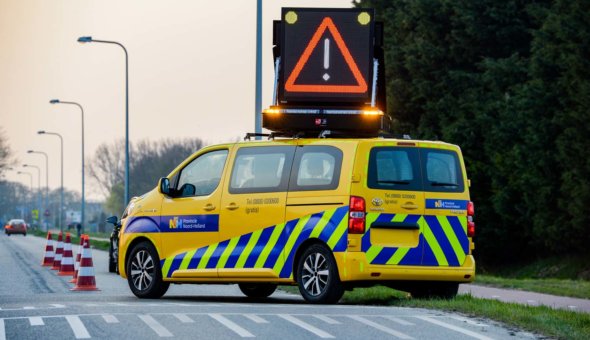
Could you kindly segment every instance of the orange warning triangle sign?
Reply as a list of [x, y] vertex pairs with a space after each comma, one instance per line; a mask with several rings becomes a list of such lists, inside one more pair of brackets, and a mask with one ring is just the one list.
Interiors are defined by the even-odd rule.
[[[325, 17], [319, 26], [288, 78], [285, 84], [285, 89], [290, 92], [304, 92], [337, 93], [365, 93], [368, 88], [366, 82], [358, 68], [356, 63], [338, 30], [330, 17]], [[305, 66], [315, 48], [316, 48], [322, 36], [326, 30], [330, 31], [340, 51], [344, 57], [345, 61], [358, 85], [313, 85], [295, 84], [296, 80]]]

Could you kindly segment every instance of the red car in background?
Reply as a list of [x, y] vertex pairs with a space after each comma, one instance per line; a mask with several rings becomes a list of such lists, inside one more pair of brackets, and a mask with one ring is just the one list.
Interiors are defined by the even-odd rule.
[[13, 234], [21, 234], [25, 236], [26, 236], [27, 232], [27, 226], [25, 221], [21, 219], [13, 219], [9, 221], [8, 221], [4, 228], [5, 228], [5, 234], [9, 236]]

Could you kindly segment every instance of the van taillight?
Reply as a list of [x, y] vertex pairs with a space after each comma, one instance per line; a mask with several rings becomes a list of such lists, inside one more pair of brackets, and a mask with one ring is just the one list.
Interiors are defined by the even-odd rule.
[[362, 197], [352, 196], [350, 197], [349, 212], [349, 217], [348, 232], [352, 234], [363, 234], [365, 231], [365, 201]]
[[467, 205], [467, 236], [472, 238], [475, 234], [475, 229], [474, 214], [475, 216], [474, 206], [473, 202], [469, 201]]

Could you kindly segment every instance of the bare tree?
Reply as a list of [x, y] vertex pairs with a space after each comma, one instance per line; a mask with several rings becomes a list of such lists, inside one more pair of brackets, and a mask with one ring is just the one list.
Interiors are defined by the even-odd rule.
[[2, 127], [0, 127], [0, 178], [2, 178], [4, 174], [8, 167], [9, 167], [15, 163], [12, 157], [12, 151], [8, 143], [8, 140], [6, 136]]

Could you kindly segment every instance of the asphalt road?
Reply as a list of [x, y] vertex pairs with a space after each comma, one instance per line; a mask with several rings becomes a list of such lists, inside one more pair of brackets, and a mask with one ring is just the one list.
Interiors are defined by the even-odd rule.
[[52, 270], [40, 266], [45, 241], [41, 238], [0, 235], [0, 339], [63, 339], [104, 338], [115, 339], [158, 338], [162, 337], [219, 339], [245, 337], [293, 339], [323, 338], [368, 339], [392, 338], [411, 339], [507, 339], [534, 338], [531, 334], [508, 328], [488, 320], [474, 319], [455, 314], [423, 309], [342, 305], [318, 306], [305, 304], [301, 297], [279, 291], [263, 302], [256, 302], [243, 297], [236, 285], [173, 285], [163, 299], [155, 300], [139, 300], [132, 295], [125, 280], [107, 272], [107, 253], [102, 251], [93, 251], [98, 292], [71, 292], [67, 277], [59, 277]]

